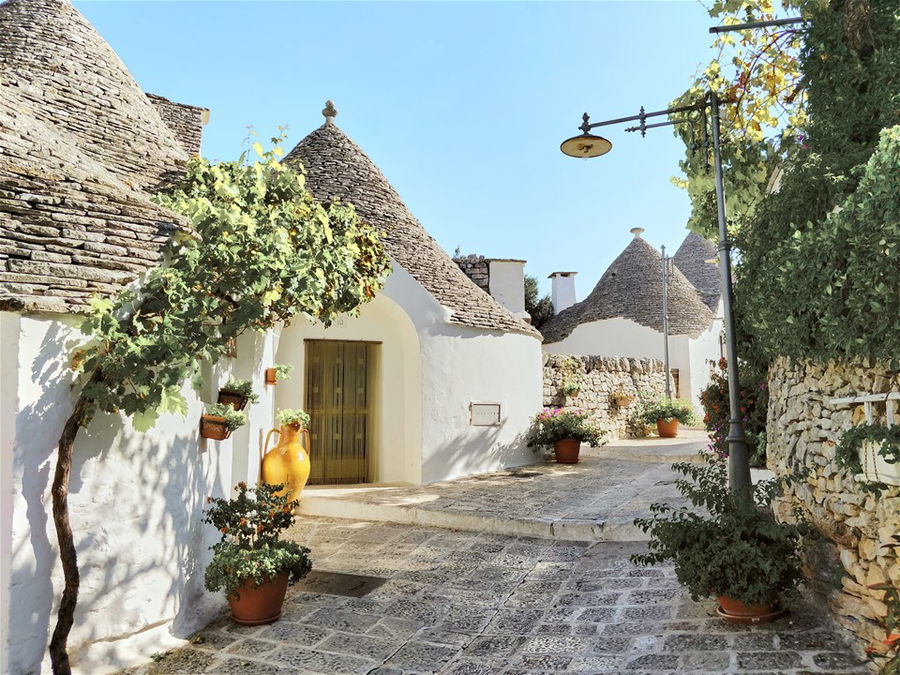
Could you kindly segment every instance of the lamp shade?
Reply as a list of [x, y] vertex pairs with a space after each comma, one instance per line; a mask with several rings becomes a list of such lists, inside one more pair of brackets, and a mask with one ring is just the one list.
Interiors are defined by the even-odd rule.
[[560, 148], [563, 153], [569, 156], [587, 158], [600, 156], [605, 154], [611, 150], [612, 146], [610, 141], [602, 137], [589, 134], [583, 134], [567, 139], [561, 143]]

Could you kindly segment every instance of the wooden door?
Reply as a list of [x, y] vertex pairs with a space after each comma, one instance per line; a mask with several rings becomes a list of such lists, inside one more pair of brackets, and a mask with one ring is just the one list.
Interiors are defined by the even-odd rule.
[[308, 340], [306, 344], [306, 409], [310, 416], [310, 453], [311, 465], [310, 484], [347, 484], [367, 482], [368, 444], [371, 425], [369, 398], [372, 344], [362, 342]]

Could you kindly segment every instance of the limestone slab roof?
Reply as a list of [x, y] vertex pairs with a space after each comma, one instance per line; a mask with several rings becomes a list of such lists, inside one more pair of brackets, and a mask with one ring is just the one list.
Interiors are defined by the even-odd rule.
[[708, 261], [717, 257], [718, 253], [716, 245], [707, 239], [691, 231], [681, 244], [673, 257], [673, 261], [678, 268], [698, 291], [704, 302], [714, 312], [719, 302], [721, 285], [720, 271], [717, 265]]
[[[567, 338], [579, 324], [620, 317], [662, 332], [662, 255], [638, 234], [610, 265], [590, 294], [583, 300], [553, 316], [541, 328], [545, 343], [557, 342]], [[673, 267], [668, 286], [669, 331], [671, 335], [685, 334], [694, 335], [705, 331], [713, 320], [713, 314], [703, 302], [696, 290], [677, 267]]]
[[73, 312], [82, 310], [92, 295], [113, 293], [158, 262], [174, 229], [189, 228], [189, 222], [151, 202], [150, 193], [169, 176], [182, 170], [187, 154], [110, 47], [67, 0], [10, 0], [0, 5], [0, 310]]
[[537, 330], [516, 317], [468, 278], [429, 234], [407, 208], [396, 191], [368, 156], [329, 119], [297, 144], [285, 158], [286, 163], [301, 161], [306, 170], [308, 186], [316, 198], [322, 201], [339, 200], [353, 204], [362, 220], [386, 231], [385, 246], [390, 256], [416, 279], [439, 303], [451, 310], [451, 323], [481, 329], [519, 332], [539, 337]]

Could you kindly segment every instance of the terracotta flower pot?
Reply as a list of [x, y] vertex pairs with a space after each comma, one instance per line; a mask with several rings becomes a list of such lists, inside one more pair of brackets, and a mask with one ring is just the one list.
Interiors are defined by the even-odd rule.
[[718, 614], [728, 620], [740, 623], [764, 623], [772, 621], [783, 615], [784, 611], [767, 604], [756, 604], [748, 605], [739, 600], [733, 599], [727, 596], [717, 596], [719, 607]]
[[289, 574], [286, 572], [255, 588], [248, 583], [243, 584], [238, 590], [236, 595], [229, 596], [228, 600], [231, 610], [232, 618], [236, 623], [244, 625], [257, 625], [271, 623], [280, 618], [287, 587]]
[[226, 439], [231, 435], [231, 431], [228, 426], [224, 418], [218, 416], [203, 414], [200, 420], [200, 434], [203, 438], [220, 441]]
[[576, 439], [565, 439], [554, 442], [554, 450], [557, 463], [573, 464], [578, 462], [581, 441]]
[[660, 437], [671, 438], [677, 437], [678, 433], [679, 423], [678, 418], [674, 418], [668, 421], [659, 419], [656, 420], [657, 430]]
[[277, 370], [274, 368], [267, 368], [265, 371], [265, 383], [268, 385], [273, 385], [277, 383]]
[[247, 397], [246, 397], [241, 394], [224, 390], [219, 390], [217, 402], [220, 404], [230, 404], [236, 411], [240, 411], [244, 409], [248, 401]]

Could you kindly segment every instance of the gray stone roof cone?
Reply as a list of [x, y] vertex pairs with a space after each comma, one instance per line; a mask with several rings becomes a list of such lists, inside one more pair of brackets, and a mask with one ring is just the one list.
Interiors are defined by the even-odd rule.
[[174, 229], [191, 227], [187, 221], [151, 202], [150, 193], [168, 173], [179, 170], [188, 156], [110, 47], [67, 0], [11, 0], [0, 5], [0, 309], [19, 311], [78, 312], [93, 294], [109, 295], [157, 263]]
[[[618, 257], [613, 261], [590, 294], [583, 300], [553, 316], [541, 329], [546, 343], [558, 342], [568, 337], [579, 324], [620, 317], [662, 332], [662, 258], [660, 253], [643, 239], [638, 230], [634, 238]], [[701, 300], [696, 290], [677, 267], [673, 267], [668, 286], [669, 334], [698, 334], [707, 329], [713, 319], [713, 314]]]
[[537, 331], [528, 324], [514, 316], [467, 277], [410, 212], [396, 191], [373, 162], [334, 122], [337, 112], [329, 100], [323, 113], [327, 122], [309, 134], [295, 146], [285, 158], [285, 163], [302, 162], [307, 174], [307, 185], [319, 201], [339, 200], [352, 203], [363, 220], [386, 231], [385, 247], [390, 256], [416, 279], [439, 303], [451, 311], [451, 322], [474, 328], [525, 333], [537, 336]]
[[704, 302], [711, 310], [715, 311], [721, 294], [720, 287], [721, 281], [719, 268], [715, 263], [707, 262], [717, 257], [718, 253], [716, 245], [694, 232], [690, 232], [686, 237], [672, 258], [676, 266], [699, 292]]

